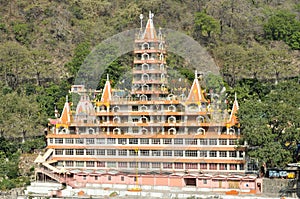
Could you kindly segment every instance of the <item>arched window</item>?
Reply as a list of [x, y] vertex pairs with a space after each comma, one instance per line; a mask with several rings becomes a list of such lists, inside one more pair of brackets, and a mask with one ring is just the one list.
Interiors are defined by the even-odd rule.
[[116, 123], [120, 123], [121, 121], [120, 117], [119, 116], [115, 116], [113, 119], [113, 122]]
[[144, 128], [142, 128], [141, 131], [142, 134], [147, 134], [148, 133], [148, 129]]
[[164, 70], [165, 69], [164, 64], [160, 64], [160, 70]]
[[140, 111], [143, 112], [147, 111], [148, 107], [144, 105], [143, 104], [140, 108]]
[[149, 64], [145, 63], [143, 64], [142, 65], [142, 70], [149, 70]]
[[143, 74], [142, 75], [142, 81], [149, 81], [149, 74], [145, 73]]
[[113, 112], [118, 112], [120, 109], [120, 107], [118, 106], [114, 106], [112, 109]]
[[113, 130], [113, 134], [121, 134], [121, 129], [119, 128], [114, 128]]
[[149, 43], [146, 42], [142, 44], [142, 48], [143, 50], [146, 49], [150, 49]]
[[161, 52], [159, 59], [162, 60], [164, 59], [164, 56]]
[[229, 134], [232, 135], [236, 134], [235, 133], [235, 129], [231, 127], [229, 130]]
[[172, 128], [168, 129], [168, 134], [171, 135], [175, 135], [176, 133], [176, 129], [175, 128]]
[[197, 135], [205, 135], [205, 129], [201, 128], [198, 128], [197, 131]]
[[140, 122], [143, 123], [148, 123], [148, 118], [144, 116], [143, 115], [140, 119]]
[[161, 74], [161, 81], [165, 81], [165, 74]]
[[176, 108], [174, 105], [170, 105], [169, 107], [168, 105], [168, 111], [175, 112]]
[[140, 96], [140, 100], [143, 101], [147, 101], [148, 100], [147, 96], [143, 94], [143, 95]]
[[145, 84], [143, 85], [142, 86], [142, 91], [148, 91], [149, 89], [149, 85]]
[[168, 118], [168, 123], [176, 123], [176, 118], [173, 116], [172, 116]]
[[142, 60], [149, 60], [149, 54], [148, 53], [144, 53], [143, 55], [142, 53]]
[[95, 129], [91, 128], [88, 129], [88, 134], [94, 134], [95, 133]]
[[196, 122], [199, 123], [204, 123], [204, 121], [205, 121], [203, 116], [199, 116], [196, 118]]
[[162, 42], [159, 44], [159, 49], [162, 50], [164, 49], [164, 46]]

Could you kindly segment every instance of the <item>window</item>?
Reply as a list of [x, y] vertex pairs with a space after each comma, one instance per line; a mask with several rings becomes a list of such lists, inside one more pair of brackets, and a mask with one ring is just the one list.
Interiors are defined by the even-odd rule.
[[118, 144], [122, 144], [123, 145], [127, 144], [127, 139], [125, 138], [119, 138], [118, 140]]
[[160, 168], [160, 162], [153, 162], [152, 164], [152, 168]]
[[188, 150], [186, 151], [185, 152], [185, 156], [188, 157], [197, 157], [197, 151], [195, 150]]
[[96, 164], [97, 167], [105, 167], [105, 162], [97, 161]]
[[199, 151], [199, 157], [207, 157], [207, 151], [201, 151], [203, 150]]
[[108, 176], [108, 181], [111, 181], [111, 176]]
[[236, 145], [237, 141], [236, 139], [229, 139], [229, 145]]
[[115, 168], [116, 166], [116, 162], [107, 162], [107, 167], [110, 168]]
[[122, 177], [121, 175], [121, 181], [124, 181], [125, 180], [123, 175]]
[[55, 149], [55, 155], [63, 155], [63, 150], [61, 149]]
[[227, 170], [227, 164], [223, 163], [220, 163], [219, 165], [219, 169], [222, 170]]
[[197, 145], [197, 139], [185, 139], [185, 145]]
[[152, 144], [160, 144], [160, 139], [156, 138], [152, 139]]
[[76, 149], [75, 152], [76, 150], [76, 155], [84, 155], [84, 149]]
[[76, 161], [76, 167], [84, 167], [84, 162], [82, 161]]
[[87, 138], [86, 140], [86, 144], [95, 144], [95, 142], [94, 138]]
[[76, 144], [84, 144], [84, 139], [82, 138], [76, 138], [75, 141]]
[[163, 144], [172, 144], [172, 139], [168, 139], [170, 138], [166, 139], [163, 139]]
[[87, 161], [86, 163], [86, 167], [94, 167], [95, 163], [94, 161]]
[[118, 150], [118, 155], [121, 156], [127, 156], [127, 150]]
[[203, 184], [207, 184], [207, 179], [203, 179]]
[[96, 149], [96, 153], [97, 155], [101, 155], [104, 156], [105, 154], [105, 150], [103, 149]]
[[208, 145], [208, 140], [206, 139], [199, 139], [199, 144], [202, 145]]
[[207, 163], [200, 163], [200, 169], [207, 169]]
[[116, 154], [116, 150], [114, 149], [108, 149], [107, 151], [107, 155], [111, 155], [115, 156]]
[[163, 150], [163, 156], [172, 156], [172, 151], [170, 150]]
[[217, 139], [209, 139], [209, 145], [217, 145]]
[[137, 152], [134, 150], [129, 150], [129, 154], [130, 156], [134, 156], [138, 155], [138, 150]]
[[66, 166], [69, 167], [73, 167], [74, 166], [74, 162], [72, 161], [65, 161]]
[[183, 169], [183, 163], [174, 163], [174, 168], [177, 169]]
[[86, 180], [86, 175], [83, 175], [82, 178], [84, 180]]
[[63, 139], [61, 138], [55, 138], [55, 144], [63, 144]]
[[49, 144], [50, 142], [52, 145], [53, 141], [53, 138], [50, 138], [49, 140]]
[[209, 169], [212, 170], [217, 170], [217, 164], [215, 163], [210, 163], [209, 165]]
[[239, 164], [240, 167], [239, 170], [244, 170], [244, 164]]
[[225, 151], [219, 151], [219, 157], [227, 157], [227, 152]]
[[74, 150], [72, 149], [66, 149], [65, 151], [65, 155], [74, 155]]
[[86, 149], [86, 155], [95, 155], [95, 153], [94, 149]]
[[141, 162], [141, 168], [150, 168], [150, 163], [148, 162]]
[[161, 151], [157, 150], [152, 150], [152, 156], [161, 156]]
[[129, 165], [130, 168], [137, 168], [138, 167], [138, 163], [136, 162], [130, 162]]
[[229, 151], [229, 157], [237, 157], [237, 155], [236, 151]]
[[237, 164], [230, 164], [230, 170], [237, 170]]
[[136, 138], [129, 138], [129, 144], [138, 144], [138, 139]]
[[183, 145], [183, 139], [179, 138], [175, 138], [174, 140], [174, 144], [177, 145]]
[[75, 141], [71, 138], [66, 138], [65, 141], [66, 144], [73, 144], [74, 142]]
[[116, 139], [114, 138], [108, 138], [107, 140], [107, 144], [116, 144]]
[[172, 163], [163, 163], [163, 168], [166, 169], [172, 169]]
[[96, 138], [96, 144], [105, 144], [105, 138]]
[[183, 157], [183, 151], [181, 150], [174, 150], [174, 156], [177, 157]]
[[141, 138], [140, 140], [140, 144], [149, 144], [149, 139], [145, 138]]
[[185, 163], [185, 168], [188, 169], [198, 169], [198, 164], [196, 163]]
[[127, 162], [118, 162], [118, 167], [121, 168], [127, 168], [128, 164], [127, 166]]
[[98, 179], [98, 176], [95, 176], [95, 181], [99, 180]]
[[140, 155], [143, 156], [149, 156], [150, 155], [150, 151], [148, 150], [140, 150]]
[[215, 151], [209, 151], [209, 157], [217, 157], [217, 152]]
[[219, 139], [219, 145], [227, 145], [227, 139]]

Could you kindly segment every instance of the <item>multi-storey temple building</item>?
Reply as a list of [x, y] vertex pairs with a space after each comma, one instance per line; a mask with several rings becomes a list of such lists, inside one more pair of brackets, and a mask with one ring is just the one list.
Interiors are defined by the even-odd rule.
[[87, 186], [89, 184], [114, 184], [138, 186], [159, 186], [178, 187], [191, 186], [204, 188], [245, 189], [254, 191], [258, 190], [256, 177], [245, 175], [245, 148], [237, 143], [240, 136], [239, 126], [236, 115], [239, 107], [236, 97], [230, 113], [221, 117], [214, 118], [215, 112], [220, 112], [219, 110], [210, 108], [209, 102], [206, 98], [197, 73], [187, 95], [175, 95], [169, 92], [168, 85], [168, 74], [166, 64], [166, 44], [160, 32], [156, 32], [153, 22], [153, 16], [151, 12], [146, 26], [135, 41], [134, 59], [132, 73], [132, 88], [128, 96], [118, 96], [110, 86], [109, 76], [101, 93], [101, 100], [97, 101], [90, 98], [84, 85], [73, 85], [71, 91], [82, 96], [73, 113], [70, 104], [67, 100], [60, 117], [50, 121], [53, 127], [47, 137], [47, 149], [44, 155], [39, 155], [35, 162], [40, 166], [36, 170], [37, 179], [52, 179], [70, 186], [74, 188]]

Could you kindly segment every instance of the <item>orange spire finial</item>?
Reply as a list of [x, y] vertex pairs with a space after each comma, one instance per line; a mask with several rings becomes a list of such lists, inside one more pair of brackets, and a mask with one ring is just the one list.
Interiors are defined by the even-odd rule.
[[195, 78], [191, 87], [191, 89], [186, 101], [190, 103], [196, 103], [207, 102], [207, 100], [205, 98], [202, 90], [197, 76], [198, 76], [198, 74], [196, 70], [195, 73]]
[[235, 93], [235, 98], [231, 112], [229, 120], [229, 123], [232, 125], [234, 125], [238, 123], [238, 119], [236, 115], [238, 111], [239, 107], [239, 105], [237, 99], [237, 93]]
[[153, 21], [154, 14], [149, 11], [149, 17], [148, 21], [146, 25], [145, 31], [143, 35], [143, 38], [141, 39], [157, 39], [157, 36], [156, 31], [154, 26]]
[[101, 102], [107, 103], [108, 102], [111, 100], [111, 86], [109, 80], [109, 76], [107, 73], [107, 80], [104, 87], [101, 99]]

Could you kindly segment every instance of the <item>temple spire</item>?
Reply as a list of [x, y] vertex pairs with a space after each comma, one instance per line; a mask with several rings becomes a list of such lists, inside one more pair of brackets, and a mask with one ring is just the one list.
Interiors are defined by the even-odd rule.
[[199, 103], [197, 104], [204, 102], [206, 103], [207, 101], [204, 96], [203, 91], [201, 88], [198, 78], [198, 74], [196, 70], [195, 72], [195, 78], [191, 87], [191, 89], [186, 101], [186, 102], [191, 103]]
[[143, 35], [143, 38], [141, 39], [157, 39], [157, 34], [154, 26], [153, 21], [154, 14], [150, 11], [149, 12], [149, 17], [148, 21], [146, 25], [145, 31]]
[[109, 80], [109, 76], [107, 73], [107, 78], [103, 91], [101, 99], [101, 102], [107, 103], [108, 102], [111, 100], [111, 85]]
[[238, 119], [236, 114], [237, 114], [239, 107], [238, 101], [237, 98], [237, 94], [235, 91], [235, 98], [231, 112], [230, 117], [228, 122], [229, 122], [231, 126], [236, 124], [238, 123]]

